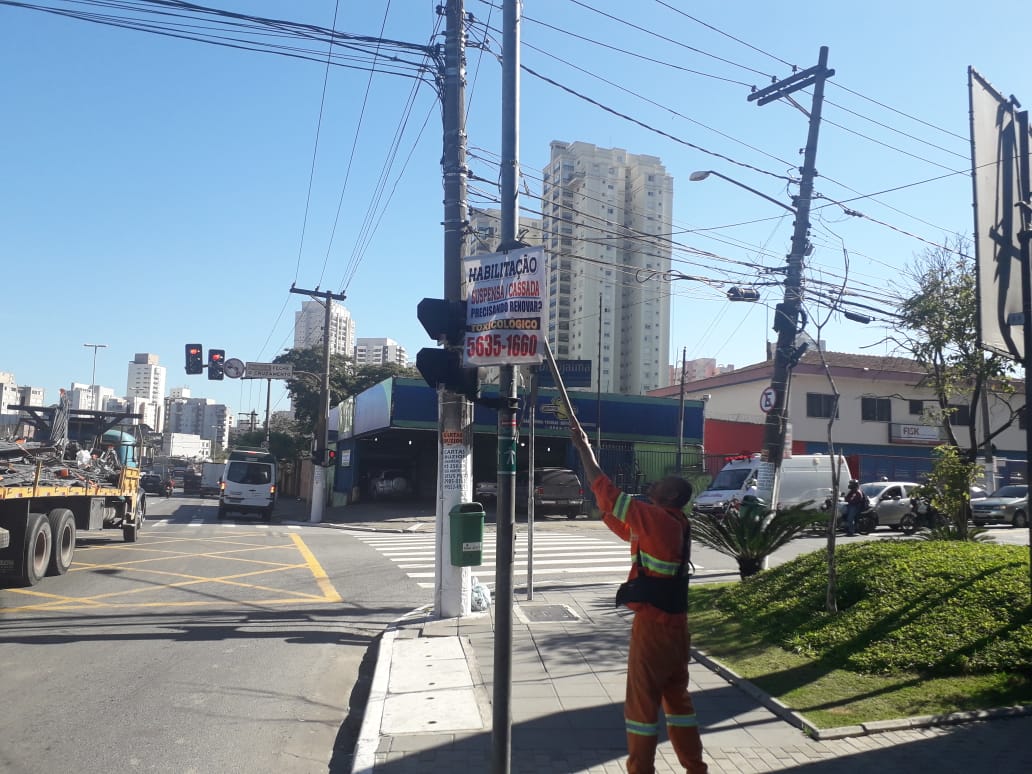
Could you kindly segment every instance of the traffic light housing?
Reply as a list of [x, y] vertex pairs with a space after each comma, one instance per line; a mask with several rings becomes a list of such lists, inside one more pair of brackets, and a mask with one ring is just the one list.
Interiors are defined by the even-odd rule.
[[203, 348], [201, 344], [185, 344], [185, 370], [188, 375], [197, 375], [202, 373], [204, 368], [203, 359]]
[[417, 317], [429, 336], [440, 343], [444, 343], [450, 346], [459, 346], [463, 345], [466, 328], [466, 318], [467, 310], [465, 301], [450, 301], [445, 299], [425, 298], [417, 304]]
[[337, 450], [332, 448], [327, 448], [324, 460], [324, 465], [327, 467], [335, 467], [337, 460]]
[[462, 354], [457, 350], [425, 348], [417, 353], [416, 364], [417, 368], [429, 386], [436, 388], [443, 386], [447, 390], [461, 395], [474, 402], [478, 399], [480, 388], [477, 368], [462, 368]]
[[225, 350], [219, 349], [210, 349], [208, 353], [208, 380], [222, 380], [224, 376]]
[[321, 466], [323, 463], [325, 455], [325, 450], [321, 448], [317, 448], [312, 451], [311, 457], [313, 464]]

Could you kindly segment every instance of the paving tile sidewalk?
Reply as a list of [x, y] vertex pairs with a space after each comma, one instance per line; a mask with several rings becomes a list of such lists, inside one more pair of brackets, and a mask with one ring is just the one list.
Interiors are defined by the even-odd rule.
[[[548, 590], [529, 602], [518, 598], [513, 615], [510, 770], [516, 774], [563, 774], [624, 771], [625, 745], [622, 708], [630, 614], [612, 608], [608, 587], [584, 587], [570, 591]], [[491, 707], [495, 663], [493, 613], [441, 621], [419, 610], [390, 629], [384, 636], [355, 758], [354, 774], [413, 774], [431, 771], [492, 772]], [[890, 724], [895, 730], [867, 734], [860, 728], [839, 739], [815, 740], [715, 669], [696, 661], [691, 668], [691, 686], [701, 724], [706, 757], [714, 774], [773, 771], [914, 773], [924, 767], [941, 772], [991, 771], [1000, 774], [1032, 771], [1032, 716], [909, 729], [905, 723]], [[657, 772], [681, 772], [669, 743], [663, 739], [657, 757]]]
[[[612, 586], [541, 588], [530, 603], [518, 588], [513, 615], [510, 760], [512, 774], [563, 774], [624, 772], [625, 746], [622, 709], [630, 615], [612, 607]], [[1032, 772], [1032, 715], [913, 727], [908, 719], [840, 730], [839, 738], [814, 739], [803, 733], [794, 717], [775, 702], [700, 653], [691, 665], [691, 684], [707, 759], [712, 774], [795, 771], [811, 774], [854, 773], [910, 774], [922, 771], [1009, 774]], [[370, 696], [354, 757], [353, 774], [411, 774], [441, 771], [468, 774], [493, 771], [492, 712], [495, 638], [494, 611], [456, 619], [435, 619], [425, 611], [415, 611], [388, 629], [381, 640]], [[435, 528], [433, 511], [421, 505], [399, 506], [386, 515], [380, 506], [326, 508], [322, 523], [331, 528], [407, 532]], [[301, 501], [281, 501], [274, 516], [278, 521], [308, 521], [309, 506]], [[657, 757], [657, 772], [681, 772], [669, 742], [662, 740]]]

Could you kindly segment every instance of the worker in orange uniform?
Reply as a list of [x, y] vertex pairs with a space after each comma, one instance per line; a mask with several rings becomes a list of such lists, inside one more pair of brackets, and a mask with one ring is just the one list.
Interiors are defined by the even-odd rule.
[[682, 509], [692, 498], [692, 485], [681, 477], [669, 476], [650, 485], [648, 492], [649, 503], [636, 500], [616, 487], [601, 470], [584, 431], [575, 417], [570, 417], [571, 436], [606, 525], [621, 538], [630, 542], [631, 556], [636, 557], [627, 582], [620, 587], [616, 601], [635, 611], [629, 645], [625, 706], [625, 720], [629, 755], [627, 763], [628, 774], [650, 774], [655, 771], [659, 706], [663, 706], [669, 738], [682, 766], [688, 774], [704, 774], [709, 770], [703, 760], [701, 740], [693, 704], [688, 688], [688, 667], [690, 636], [687, 626], [687, 591], [690, 543], [690, 524]]

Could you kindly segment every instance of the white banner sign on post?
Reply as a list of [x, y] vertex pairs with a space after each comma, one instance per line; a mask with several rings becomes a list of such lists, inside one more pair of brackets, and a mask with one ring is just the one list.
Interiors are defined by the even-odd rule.
[[464, 344], [463, 361], [465, 366], [480, 366], [522, 364], [540, 364], [544, 356], [543, 340], [547, 335], [547, 309], [545, 295], [544, 249], [539, 246], [495, 254], [472, 256], [464, 260], [464, 271], [468, 289], [467, 304], [467, 322]]
[[275, 363], [247, 362], [245, 366], [244, 379], [288, 379], [292, 378], [293, 372], [293, 364], [287, 363]]

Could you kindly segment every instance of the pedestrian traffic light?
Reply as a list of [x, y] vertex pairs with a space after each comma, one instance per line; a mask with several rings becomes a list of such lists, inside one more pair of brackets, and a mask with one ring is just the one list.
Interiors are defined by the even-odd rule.
[[202, 355], [203, 349], [201, 344], [185, 344], [185, 370], [188, 375], [196, 375], [202, 373], [204, 367]]
[[335, 467], [337, 459], [337, 449], [327, 448], [324, 463], [328, 467]]
[[416, 366], [428, 385], [434, 388], [442, 387], [457, 394], [462, 395], [471, 401], [476, 401], [479, 396], [480, 387], [477, 368], [462, 368], [462, 355], [458, 350], [423, 348], [417, 353]]
[[452, 301], [444, 299], [424, 298], [417, 304], [417, 317], [431, 338], [439, 342], [451, 346], [462, 346], [466, 328], [466, 301]]
[[208, 380], [222, 380], [224, 376], [225, 350], [219, 349], [210, 349], [208, 353]]
[[325, 457], [325, 450], [321, 448], [317, 448], [312, 451], [311, 459], [313, 464], [316, 465], [321, 466]]

